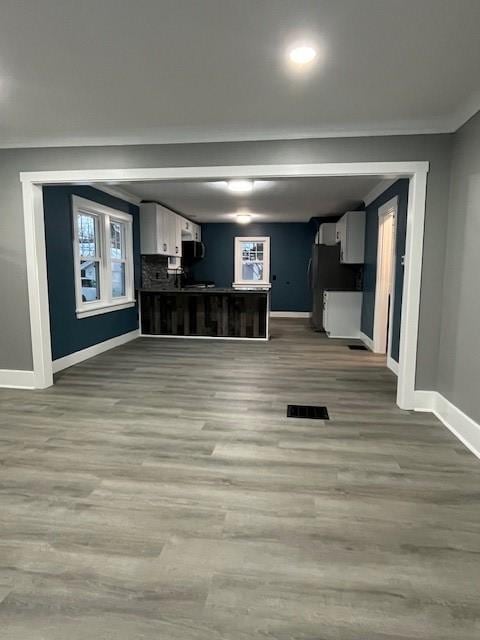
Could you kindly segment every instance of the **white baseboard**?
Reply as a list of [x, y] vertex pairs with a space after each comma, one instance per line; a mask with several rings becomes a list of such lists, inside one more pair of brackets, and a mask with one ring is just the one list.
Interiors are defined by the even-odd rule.
[[306, 312], [284, 311], [270, 311], [270, 317], [275, 318], [311, 318], [311, 312]]
[[54, 373], [79, 363], [90, 358], [131, 341], [139, 337], [139, 329], [133, 331], [105, 341], [55, 360], [52, 363]]
[[269, 337], [261, 337], [255, 338], [251, 337], [219, 336], [190, 335], [178, 335], [156, 334], [144, 334], [142, 333], [138, 336], [142, 338], [165, 339], [199, 340], [222, 341], [243, 341], [262, 342], [269, 341]]
[[399, 364], [399, 363], [394, 360], [391, 356], [387, 356], [387, 366], [398, 378]]
[[415, 391], [415, 410], [432, 412], [474, 455], [480, 458], [480, 425], [454, 405], [441, 394], [434, 391]]
[[360, 332], [359, 337], [359, 339], [366, 345], [369, 350], [373, 352], [374, 350], [374, 343], [372, 339], [362, 332]]
[[18, 370], [0, 369], [0, 387], [7, 388], [30, 389], [35, 388], [34, 377], [34, 371], [22, 370]]

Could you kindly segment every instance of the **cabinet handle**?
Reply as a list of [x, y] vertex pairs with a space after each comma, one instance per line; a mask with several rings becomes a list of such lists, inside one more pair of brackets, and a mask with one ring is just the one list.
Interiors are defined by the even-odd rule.
[[180, 252], [179, 251], [179, 249], [177, 245], [176, 247], [176, 253]]
[[164, 252], [165, 251], [167, 250], [167, 246], [165, 242], [163, 245]]

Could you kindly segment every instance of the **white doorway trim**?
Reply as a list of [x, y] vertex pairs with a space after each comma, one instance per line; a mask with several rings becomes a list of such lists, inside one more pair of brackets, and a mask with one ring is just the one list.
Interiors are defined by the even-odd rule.
[[396, 243], [396, 228], [398, 216], [398, 196], [396, 196], [378, 208], [378, 232], [377, 255], [377, 266], [375, 296], [374, 323], [373, 338], [375, 353], [386, 354], [391, 361], [392, 331], [393, 315], [395, 299], [394, 295], [395, 291]]
[[413, 409], [415, 405], [415, 382], [423, 243], [427, 173], [429, 168], [429, 162], [349, 162], [342, 163], [285, 164], [185, 167], [62, 170], [19, 173], [23, 191], [24, 219], [31, 332], [35, 388], [45, 388], [53, 384], [53, 373], [51, 351], [42, 185], [47, 184], [114, 182], [187, 179], [216, 179], [242, 177], [258, 178], [336, 176], [381, 176], [385, 179], [394, 178], [410, 178], [407, 220], [405, 268], [401, 325], [400, 352], [397, 392], [397, 404], [403, 409]]

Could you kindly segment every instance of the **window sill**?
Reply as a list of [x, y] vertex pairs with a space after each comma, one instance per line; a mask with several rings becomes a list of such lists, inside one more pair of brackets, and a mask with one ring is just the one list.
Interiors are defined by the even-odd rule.
[[232, 283], [232, 288], [237, 289], [260, 289], [267, 290], [271, 289], [271, 284], [269, 283], [239, 283], [236, 282]]
[[135, 300], [123, 300], [122, 302], [105, 304], [93, 306], [89, 308], [81, 309], [77, 309], [76, 312], [77, 319], [81, 319], [89, 317], [103, 314], [118, 311], [129, 308], [135, 306], [136, 302]]

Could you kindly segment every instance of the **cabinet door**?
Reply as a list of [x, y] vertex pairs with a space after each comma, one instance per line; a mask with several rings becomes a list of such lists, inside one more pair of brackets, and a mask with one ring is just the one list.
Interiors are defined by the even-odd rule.
[[192, 232], [192, 225], [193, 223], [189, 220], [185, 218], [180, 218], [181, 220], [181, 230], [185, 232], [187, 234], [191, 234]]
[[174, 250], [174, 256], [178, 258], [182, 256], [182, 226], [183, 218], [180, 216], [175, 214], [175, 239], [173, 248]]
[[140, 236], [141, 254], [157, 254], [159, 251], [158, 219], [156, 205], [149, 203], [140, 205]]
[[158, 253], [161, 255], [169, 255], [169, 212], [162, 208], [157, 206], [157, 222], [158, 244]]
[[323, 319], [322, 317], [324, 331], [328, 334], [330, 331], [328, 313], [328, 293], [324, 291], [323, 298]]
[[340, 261], [341, 263], [345, 262], [346, 245], [347, 231], [347, 219], [346, 214], [336, 223], [336, 242], [340, 244]]
[[347, 225], [346, 223], [346, 230], [345, 241], [342, 248], [341, 261], [347, 264], [363, 264], [364, 260], [365, 226], [365, 212], [350, 212], [346, 214]]

